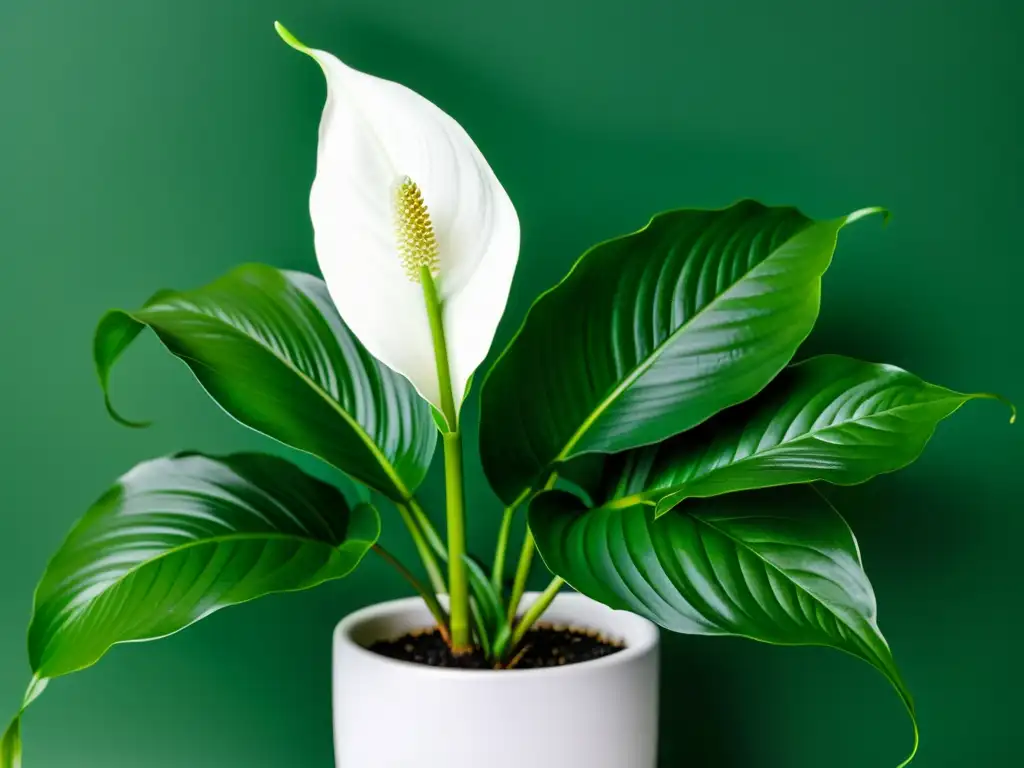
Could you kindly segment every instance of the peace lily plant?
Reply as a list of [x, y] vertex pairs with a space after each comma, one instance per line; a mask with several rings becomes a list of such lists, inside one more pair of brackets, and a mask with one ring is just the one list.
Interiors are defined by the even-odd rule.
[[[822, 645], [845, 651], [873, 665], [892, 683], [913, 719], [914, 705], [876, 621], [876, 603], [853, 533], [814, 483], [855, 484], [908, 465], [920, 455], [939, 421], [982, 394], [960, 394], [895, 367], [830, 354], [792, 363], [818, 316], [822, 278], [843, 227], [882, 210], [871, 208], [817, 222], [794, 210], [744, 201], [722, 210], [676, 210], [656, 215], [643, 229], [591, 247], [560, 283], [537, 299], [521, 328], [482, 380], [479, 448], [487, 480], [506, 506], [491, 567], [467, 555], [461, 410], [505, 307], [519, 252], [519, 223], [511, 201], [474, 142], [452, 117], [404, 86], [358, 72], [324, 51], [308, 49], [278, 25], [281, 38], [319, 63], [328, 84], [310, 205], [318, 262], [324, 278], [250, 263], [197, 290], [158, 292], [137, 311], [110, 311], [98, 324], [93, 354], [110, 413], [109, 380], [112, 366], [145, 327], [190, 368], [207, 393], [238, 422], [329, 464], [371, 491], [354, 500], [274, 455], [185, 453], [147, 461], [130, 470], [88, 510], [51, 561], [37, 589], [28, 639], [32, 677], [21, 712], [56, 678], [93, 665], [116, 643], [165, 637], [226, 606], [343, 577], [371, 551], [395, 567], [423, 599], [453, 654], [483, 653], [496, 670], [515, 666], [528, 633], [565, 584], [612, 608], [629, 610], [677, 633], [742, 636], [780, 645]], [[445, 538], [416, 497], [441, 433], [446, 479]], [[422, 564], [423, 577], [378, 542], [382, 521], [406, 526]], [[519, 608], [537, 551], [554, 579], [524, 613]], [[0, 744], [1, 768], [21, 766], [20, 712]], [[518, 514], [529, 521], [510, 583], [507, 553]]]

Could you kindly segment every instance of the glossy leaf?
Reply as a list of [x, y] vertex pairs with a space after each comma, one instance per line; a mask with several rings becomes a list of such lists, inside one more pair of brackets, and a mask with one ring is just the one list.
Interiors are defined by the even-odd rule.
[[143, 463], [127, 474], [96, 502], [71, 532], [51, 562], [38, 586], [29, 634], [29, 662], [38, 681], [25, 699], [28, 703], [46, 681], [93, 665], [113, 644], [165, 637], [224, 607], [274, 593], [306, 589], [350, 573], [376, 541], [381, 527], [375, 509], [363, 503], [350, 511], [341, 492], [276, 457], [245, 453], [218, 459], [196, 454], [184, 454]]
[[823, 481], [850, 486], [907, 466], [919, 457], [940, 422], [971, 399], [995, 397], [987, 394], [962, 394], [927, 382], [895, 366], [869, 363], [829, 354], [786, 368], [767, 388], [750, 401], [723, 412], [696, 429], [654, 446], [644, 447], [611, 457], [603, 468], [604, 500], [625, 506], [641, 501], [655, 504], [659, 516], [686, 499], [789, 484]]
[[820, 300], [820, 279], [830, 262], [840, 228], [879, 209], [866, 209], [831, 221], [815, 222], [791, 208], [768, 208], [750, 200], [719, 211], [683, 210], [657, 215], [643, 230], [591, 248], [562, 282], [537, 300], [520, 330], [491, 370], [482, 388], [481, 449], [483, 464], [490, 483], [507, 505], [523, 498], [556, 464], [588, 452], [613, 453], [662, 440], [691, 428], [720, 411], [756, 395], [787, 364], [816, 321]]
[[109, 379], [111, 368], [144, 327], [150, 327], [168, 350], [187, 364], [206, 391], [229, 414], [247, 426], [291, 446], [317, 456], [394, 500], [407, 500], [425, 476], [436, 442], [436, 430], [429, 408], [406, 380], [374, 359], [345, 327], [331, 302], [323, 281], [310, 275], [248, 264], [195, 291], [157, 293], [140, 311], [109, 311], [97, 328], [94, 347], [96, 365], [111, 414], [123, 421], [110, 406]]
[[867, 661], [890, 680], [913, 718], [913, 701], [897, 670], [889, 648], [878, 627], [875, 596], [863, 568], [854, 536], [838, 513], [811, 488], [766, 490], [695, 501], [656, 519], [648, 506], [586, 509], [582, 501], [564, 491], [547, 491], [534, 499], [529, 511], [530, 525], [546, 565], [575, 589], [613, 608], [631, 610], [674, 632], [702, 635], [734, 635], [780, 645], [818, 645], [839, 649]]

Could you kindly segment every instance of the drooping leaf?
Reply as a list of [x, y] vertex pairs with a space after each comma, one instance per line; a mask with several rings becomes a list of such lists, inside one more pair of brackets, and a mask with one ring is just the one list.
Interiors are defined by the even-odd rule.
[[488, 481], [507, 505], [522, 499], [551, 467], [588, 451], [612, 453], [657, 442], [691, 428], [720, 411], [756, 395], [788, 362], [817, 320], [821, 279], [830, 262], [840, 228], [879, 209], [867, 209], [830, 221], [815, 222], [791, 208], [769, 208], [748, 200], [719, 211], [683, 210], [658, 215], [641, 231], [596, 246], [586, 253], [563, 281], [536, 301], [520, 330], [487, 376], [482, 389], [481, 454]]
[[896, 366], [873, 364], [835, 355], [825, 355], [788, 367], [758, 396], [715, 417], [695, 429], [657, 445], [635, 449], [609, 458], [603, 469], [601, 500], [625, 506], [641, 501], [655, 504], [659, 516], [686, 499], [789, 484], [823, 481], [848, 486], [905, 467], [918, 458], [940, 422], [971, 399], [995, 397], [987, 394], [963, 394], [928, 383]]
[[561, 490], [542, 493], [532, 501], [529, 514], [530, 525], [546, 565], [575, 589], [613, 608], [631, 610], [674, 632], [703, 635], [734, 635], [780, 645], [821, 645], [845, 651], [873, 665], [892, 683], [913, 718], [913, 700], [896, 667], [889, 648], [878, 627], [875, 597], [862, 565], [856, 540], [844, 521], [825, 499], [810, 488], [775, 489], [695, 500], [656, 519], [648, 506], [588, 509], [578, 498]]
[[206, 391], [228, 414], [247, 426], [291, 446], [317, 456], [394, 500], [407, 500], [426, 474], [436, 443], [436, 430], [429, 408], [406, 380], [374, 359], [345, 327], [331, 302], [323, 281], [310, 275], [254, 264], [242, 266], [204, 287], [187, 292], [161, 291], [136, 312], [111, 311], [101, 320], [95, 335], [94, 356], [107, 404], [113, 416], [124, 422], [110, 406], [109, 381], [111, 368], [144, 327], [150, 327], [168, 350], [187, 364]]
[[339, 490], [309, 476], [281, 458], [245, 453], [216, 459], [195, 453], [143, 462], [124, 476], [91, 507], [52, 559], [38, 587], [29, 634], [29, 660], [37, 681], [26, 697], [26, 706], [47, 680], [91, 666], [114, 644], [165, 637], [224, 607], [274, 593], [304, 589], [350, 574], [377, 539], [381, 527], [375, 509], [363, 503], [350, 510]]

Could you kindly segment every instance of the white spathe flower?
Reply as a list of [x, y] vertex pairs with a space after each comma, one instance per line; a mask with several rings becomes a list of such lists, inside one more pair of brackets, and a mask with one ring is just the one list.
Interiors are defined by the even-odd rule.
[[312, 186], [310, 204], [318, 261], [331, 297], [349, 328], [376, 358], [411, 381], [421, 395], [443, 413], [441, 393], [420, 268], [429, 268], [439, 292], [455, 408], [462, 403], [470, 377], [488, 352], [507, 301], [519, 252], [520, 232], [517, 215], [509, 197], [469, 135], [450, 115], [407, 87], [357, 71], [326, 52], [305, 47], [278, 23], [277, 30], [286, 42], [317, 60], [326, 76], [327, 96], [320, 126], [316, 176]]

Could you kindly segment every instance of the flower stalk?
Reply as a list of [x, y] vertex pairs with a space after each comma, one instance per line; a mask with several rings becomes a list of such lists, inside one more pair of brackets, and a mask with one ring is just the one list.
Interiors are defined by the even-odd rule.
[[454, 654], [466, 653], [472, 650], [470, 619], [468, 572], [465, 564], [466, 542], [463, 478], [462, 443], [459, 431], [443, 435], [446, 480], [449, 586], [451, 617], [451, 646]]
[[454, 653], [459, 654], [471, 651], [470, 615], [468, 575], [464, 559], [466, 548], [462, 445], [462, 440], [457, 424], [457, 412], [454, 400], [443, 324], [441, 303], [431, 271], [433, 264], [424, 262], [419, 265], [419, 278], [422, 286], [433, 343], [441, 395], [442, 414], [449, 430], [442, 435], [445, 465], [448, 552], [451, 646]]

